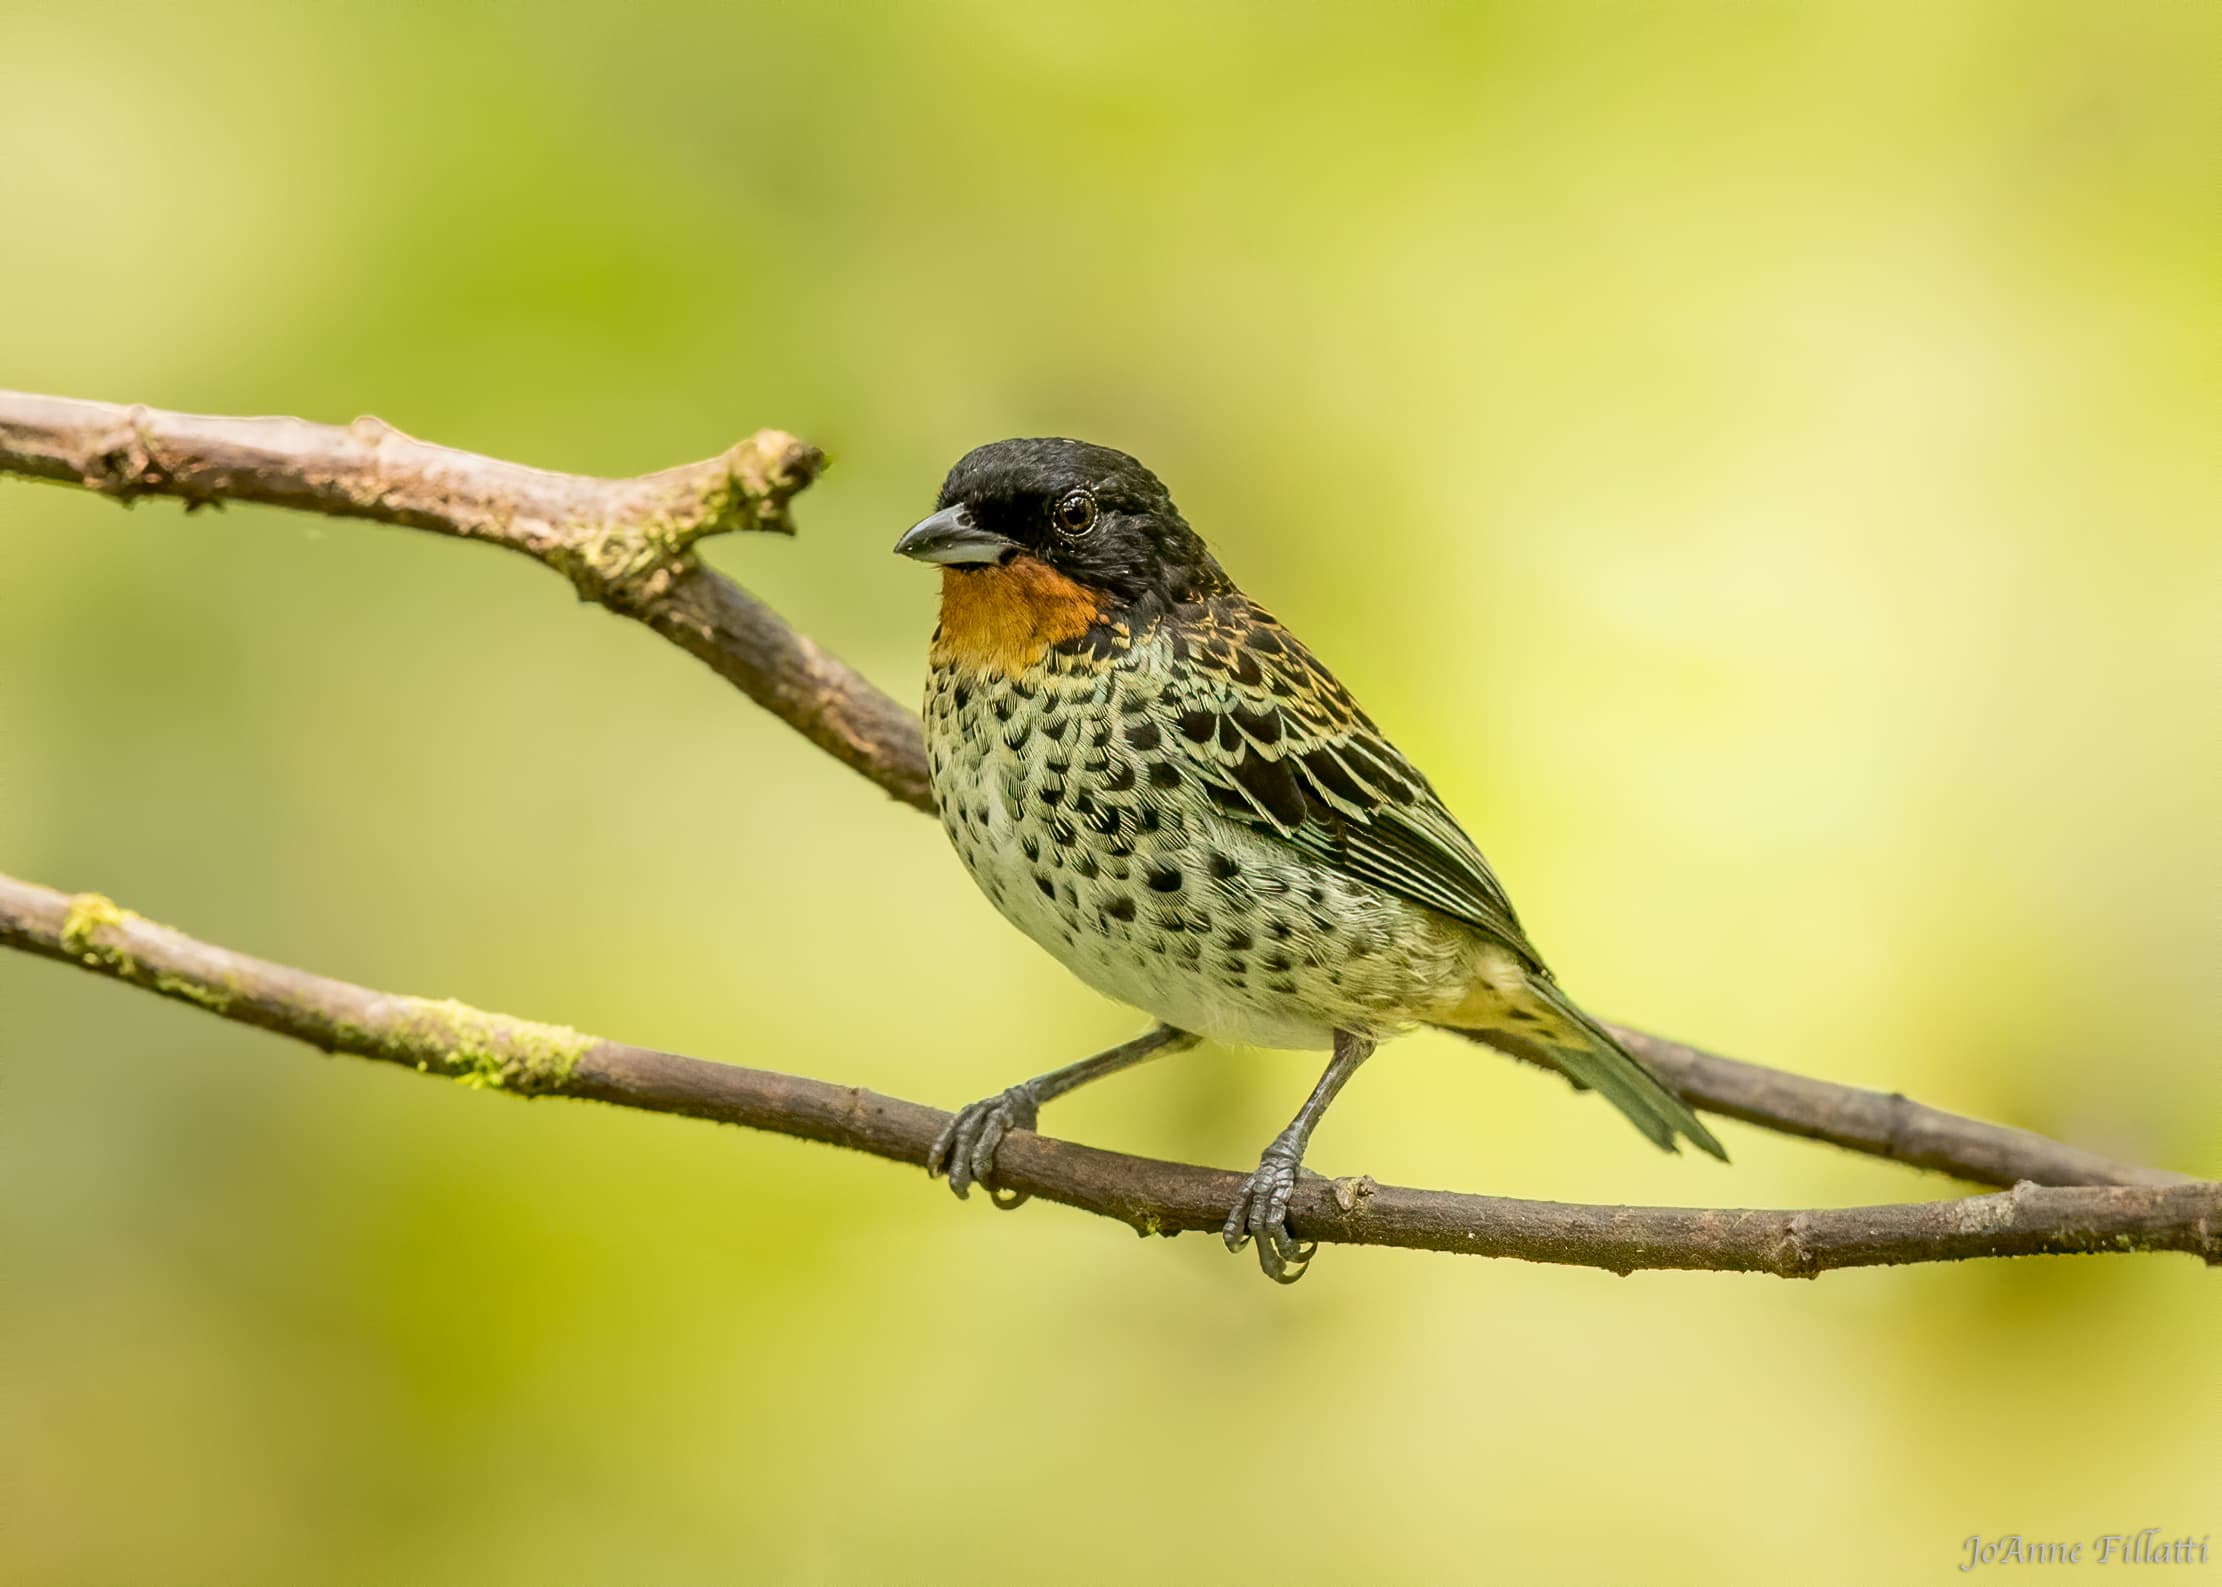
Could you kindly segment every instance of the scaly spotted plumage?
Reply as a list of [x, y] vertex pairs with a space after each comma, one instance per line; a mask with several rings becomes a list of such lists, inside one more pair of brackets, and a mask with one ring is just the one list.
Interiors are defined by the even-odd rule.
[[[944, 632], [935, 649], [925, 712], [933, 784], [945, 829], [974, 878], [1006, 917], [1100, 991], [1208, 1038], [1273, 1047], [1328, 1048], [1338, 1028], [1380, 1035], [1454, 1011], [1488, 960], [1520, 941], [1517, 923], [1474, 856], [1476, 883], [1452, 874], [1431, 880], [1417, 835], [1441, 806], [1289, 636], [1239, 595], [1195, 605], [1100, 619], [1013, 670], [977, 663]], [[1473, 930], [1384, 883], [1392, 877], [1443, 900], [1465, 896], [1495, 930]], [[949, 581], [1012, 576], [948, 571]]]
[[[1291, 1278], [1309, 1255], [1282, 1223], [1303, 1145], [1325, 1104], [1381, 1037], [1427, 1022], [1551, 1063], [1612, 1101], [1662, 1147], [1681, 1136], [1718, 1155], [1721, 1148], [1687, 1108], [1558, 990], [1490, 867], [1426, 781], [1299, 640], [1233, 585], [1148, 471], [1126, 455], [1072, 441], [1018, 441], [977, 449], [952, 471], [937, 510], [898, 549], [942, 565], [944, 586], [924, 711], [932, 786], [942, 822], [967, 869], [1005, 917], [1099, 991], [1152, 1013], [1170, 1033], [1268, 1046], [1335, 1049], [1336, 1058], [1307, 1108], [1268, 1152], [1229, 1220], [1230, 1245], [1255, 1235], [1268, 1273]], [[1008, 1128], [1031, 1125], [1039, 1101], [1144, 1055], [1118, 1049], [967, 1108], [935, 1154], [959, 1193], [992, 1175], [994, 1151]]]

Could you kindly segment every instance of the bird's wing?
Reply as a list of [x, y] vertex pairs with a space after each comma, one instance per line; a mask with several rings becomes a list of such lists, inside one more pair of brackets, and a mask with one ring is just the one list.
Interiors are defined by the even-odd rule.
[[1244, 598], [1230, 597], [1179, 612], [1167, 622], [1174, 652], [1163, 699], [1174, 740], [1221, 809], [1368, 883], [1477, 926], [1540, 971], [1543, 966], [1490, 866], [1426, 780], [1384, 736], [1329, 670], [1271, 616]]

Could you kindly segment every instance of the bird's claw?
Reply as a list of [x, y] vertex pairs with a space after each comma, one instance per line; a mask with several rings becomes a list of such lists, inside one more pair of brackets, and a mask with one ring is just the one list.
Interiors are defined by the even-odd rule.
[[950, 1188], [961, 1199], [968, 1198], [973, 1183], [986, 1187], [995, 1206], [1012, 1209], [1029, 1199], [1027, 1192], [1001, 1192], [992, 1181], [995, 1158], [1006, 1135], [1013, 1129], [1035, 1129], [1038, 1118], [1039, 1100], [1030, 1082], [1007, 1089], [997, 1096], [968, 1104], [959, 1110], [933, 1143], [926, 1166], [929, 1176], [946, 1175]]
[[1239, 1252], [1254, 1236], [1261, 1268], [1267, 1277], [1284, 1284], [1293, 1283], [1304, 1274], [1317, 1248], [1315, 1242], [1298, 1241], [1286, 1228], [1286, 1212], [1302, 1170], [1298, 1151], [1278, 1139], [1262, 1154], [1258, 1169], [1241, 1184], [1223, 1228], [1223, 1238], [1229, 1250]]

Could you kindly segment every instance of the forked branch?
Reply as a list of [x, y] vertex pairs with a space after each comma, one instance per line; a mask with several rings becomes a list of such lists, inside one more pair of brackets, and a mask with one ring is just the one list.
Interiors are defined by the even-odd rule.
[[[221, 419], [0, 391], [0, 471], [84, 486], [123, 500], [167, 494], [193, 507], [240, 500], [353, 517], [502, 545], [563, 573], [582, 596], [655, 629], [896, 799], [931, 809], [917, 718], [693, 555], [701, 537], [742, 528], [791, 532], [787, 503], [822, 466], [816, 450], [778, 431], [763, 431], [717, 458], [628, 480], [555, 474], [416, 441], [373, 419], [338, 428], [289, 418]], [[1963, 1201], [1812, 1212], [1589, 1208], [1324, 1181], [1299, 1191], [1294, 1227], [1303, 1238], [1464, 1251], [1610, 1267], [1698, 1267], [1808, 1274], [1839, 1266], [2069, 1251], [2177, 1249], [2217, 1261], [2218, 1185], [2120, 1163], [2023, 1131], [1963, 1118], [1906, 1100], [1727, 1059], [1622, 1026], [1615, 1030], [1695, 1107], [2012, 1191]], [[203, 945], [107, 905], [0, 878], [0, 944], [66, 960], [312, 1044], [532, 1094], [568, 1095], [736, 1122], [920, 1163], [946, 1115], [851, 1088], [657, 1053], [466, 1008], [368, 991]], [[998, 1154], [998, 1177], [1011, 1188], [1119, 1218], [1149, 1233], [1218, 1226], [1239, 1175], [1112, 1154], [1018, 1131]]]
[[554, 473], [421, 442], [372, 417], [341, 427], [284, 417], [210, 417], [0, 390], [0, 472], [82, 486], [129, 504], [143, 495], [176, 497], [192, 508], [247, 501], [361, 519], [492, 544], [523, 554], [565, 575], [584, 598], [645, 624], [704, 663], [824, 750], [914, 806], [927, 807], [926, 769], [916, 718], [848, 667], [799, 635], [760, 601], [699, 563], [691, 548], [708, 535], [737, 530], [793, 532], [787, 504], [823, 467], [822, 453], [782, 431], [763, 430], [715, 458], [625, 480]]

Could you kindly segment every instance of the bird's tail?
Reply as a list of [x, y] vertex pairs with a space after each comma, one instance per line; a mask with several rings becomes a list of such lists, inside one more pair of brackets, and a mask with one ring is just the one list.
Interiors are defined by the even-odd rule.
[[1577, 1087], [1599, 1092], [1663, 1150], [1677, 1151], [1677, 1136], [1725, 1162], [1728, 1156], [1719, 1142], [1686, 1104], [1551, 981], [1532, 974], [1514, 991], [1485, 986], [1440, 1022], [1444, 1028], [1527, 1060], [1542, 1062], [1563, 1072]]

